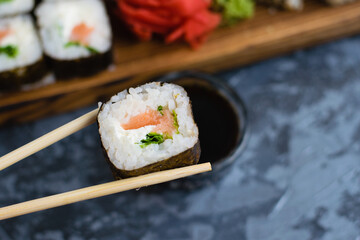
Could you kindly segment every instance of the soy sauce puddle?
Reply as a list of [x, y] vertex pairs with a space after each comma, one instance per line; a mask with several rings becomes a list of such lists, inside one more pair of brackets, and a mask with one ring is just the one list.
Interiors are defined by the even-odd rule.
[[246, 107], [240, 97], [229, 87], [219, 79], [205, 73], [183, 71], [185, 72], [177, 72], [166, 75], [158, 80], [161, 82], [173, 83], [184, 87], [190, 99], [193, 111], [194, 119], [199, 129], [199, 136], [201, 148], [201, 153], [199, 163], [210, 162], [212, 165], [212, 171], [207, 173], [192, 176], [151, 187], [151, 192], [161, 191], [167, 189], [189, 191], [207, 186], [213, 184], [223, 178], [231, 168], [233, 162], [239, 157], [245, 146], [245, 136], [247, 132], [247, 114]]
[[201, 154], [199, 163], [210, 162], [213, 164], [225, 159], [235, 148], [240, 134], [238, 119], [236, 113], [228, 100], [223, 97], [217, 90], [211, 88], [193, 84], [189, 85], [183, 85], [191, 100], [194, 118], [199, 128], [199, 135], [201, 150]]

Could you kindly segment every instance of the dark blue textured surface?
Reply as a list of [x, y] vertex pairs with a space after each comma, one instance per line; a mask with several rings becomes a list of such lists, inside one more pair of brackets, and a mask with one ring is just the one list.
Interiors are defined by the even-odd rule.
[[[235, 70], [220, 74], [244, 99], [248, 107], [251, 129], [251, 135], [244, 153], [233, 165], [229, 174], [214, 184], [192, 191], [165, 189], [161, 191], [131, 191], [28, 215], [0, 222], [0, 239], [72, 240], [91, 239], [138, 239], [147, 240], [170, 239], [191, 239], [208, 240], [212, 239], [281, 240], [357, 240], [360, 236], [360, 37], [354, 37]], [[111, 181], [112, 177], [102, 155], [96, 127], [93, 125], [5, 170], [0, 172], [0, 206], [7, 205], [74, 189]], [[81, 115], [92, 108], [86, 108], [78, 111], [20, 126], [0, 129], [0, 156]]]

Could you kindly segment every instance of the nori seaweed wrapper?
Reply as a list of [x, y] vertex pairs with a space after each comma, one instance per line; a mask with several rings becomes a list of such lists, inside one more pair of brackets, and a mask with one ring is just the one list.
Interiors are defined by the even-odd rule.
[[40, 60], [33, 64], [26, 66], [13, 69], [8, 71], [0, 72], [0, 91], [16, 90], [20, 89], [22, 85], [36, 82], [42, 79], [48, 71], [47, 67], [44, 60], [40, 58]]
[[122, 170], [117, 168], [109, 159], [106, 151], [102, 145], [103, 149], [106, 159], [110, 166], [110, 168], [115, 179], [118, 180], [131, 177], [134, 177], [159, 171], [172, 169], [182, 167], [193, 165], [198, 163], [200, 156], [201, 151], [200, 148], [200, 142], [198, 141], [193, 147], [179, 154], [164, 160], [136, 169], [128, 171], [129, 170]]
[[86, 58], [81, 58], [73, 60], [59, 60], [52, 58], [48, 56], [48, 60], [57, 79], [65, 79], [77, 77], [87, 77], [95, 74], [107, 68], [111, 64], [113, 60], [112, 55], [112, 48], [108, 52], [102, 53], [94, 54]]
[[[192, 165], [197, 164], [200, 158], [201, 151], [199, 139], [196, 144], [192, 147], [181, 153], [164, 160], [154, 163], [145, 166], [137, 169], [131, 170], [125, 170], [119, 169], [111, 162], [109, 158], [106, 150], [101, 142], [103, 151], [105, 158], [109, 165], [113, 175], [116, 180], [133, 177], [160, 171], [165, 170], [188, 166]], [[102, 111], [104, 104], [100, 108], [99, 113]], [[97, 120], [98, 129], [100, 125]], [[99, 139], [101, 140], [101, 135]]]

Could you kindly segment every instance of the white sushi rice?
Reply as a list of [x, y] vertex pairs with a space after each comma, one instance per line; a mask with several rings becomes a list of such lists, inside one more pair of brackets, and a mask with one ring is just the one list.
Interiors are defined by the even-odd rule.
[[90, 27], [94, 28], [88, 39], [89, 45], [100, 53], [104, 53], [110, 50], [112, 43], [112, 35], [109, 20], [107, 16], [105, 7], [101, 0], [55, 0], [49, 1], [43, 1], [35, 11], [40, 29], [40, 33], [46, 55], [58, 60], [71, 60], [88, 57], [92, 54], [85, 48], [81, 46], [64, 47], [69, 42], [73, 28], [79, 24], [83, 23]]
[[0, 17], [8, 16], [17, 14], [30, 12], [33, 9], [34, 5], [34, 0], [10, 0], [8, 1], [0, 2]]
[[[133, 170], [163, 160], [181, 153], [194, 146], [198, 140], [198, 129], [193, 119], [190, 101], [185, 91], [182, 87], [172, 84], [165, 84], [161, 87], [159, 83], [150, 83], [139, 87], [129, 89], [129, 94], [126, 90], [112, 97], [110, 101], [105, 104], [98, 116], [99, 128], [102, 142], [110, 160], [118, 169], [125, 170]], [[157, 110], [158, 106], [162, 106], [176, 112], [179, 126], [179, 134], [173, 134], [172, 139], [167, 139], [161, 144], [151, 144], [143, 148], [140, 147], [139, 142], [156, 127], [151, 125], [131, 130], [124, 130], [121, 125], [128, 122], [130, 118], [144, 112], [148, 109]]]
[[12, 46], [16, 46], [18, 49], [18, 53], [16, 57], [10, 57], [5, 54], [0, 54], [0, 72], [11, 70], [21, 67], [27, 66], [35, 63], [42, 58], [42, 50], [39, 39], [36, 33], [32, 18], [28, 14], [23, 16], [19, 16], [0, 19], [0, 31], [4, 31], [8, 30], [11, 32], [0, 41], [0, 47]]

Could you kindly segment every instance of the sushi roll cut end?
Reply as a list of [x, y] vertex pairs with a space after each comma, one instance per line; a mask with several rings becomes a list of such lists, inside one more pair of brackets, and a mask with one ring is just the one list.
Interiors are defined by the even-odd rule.
[[22, 15], [20, 16], [4, 18], [0, 19], [0, 91], [19, 89], [22, 84], [38, 81], [47, 73], [46, 65], [43, 59], [42, 50], [39, 39], [37, 35], [33, 21], [30, 15]]
[[112, 34], [110, 24], [104, 4], [101, 0], [78, 0], [74, 1], [43, 1], [35, 11], [40, 29], [40, 35], [44, 44], [44, 51], [50, 62], [57, 78], [61, 79], [66, 78], [90, 76], [106, 68], [112, 61]]
[[28, 13], [33, 9], [35, 2], [34, 0], [0, 0], [0, 17], [6, 17], [13, 16], [19, 14]]
[[198, 129], [193, 119], [190, 101], [185, 90], [181, 87], [174, 84], [149, 83], [139, 87], [126, 90], [112, 97], [110, 101], [101, 105], [98, 116], [98, 126], [103, 148], [114, 175], [117, 179], [136, 176], [153, 172], [196, 164], [200, 156], [200, 146], [198, 138]]

